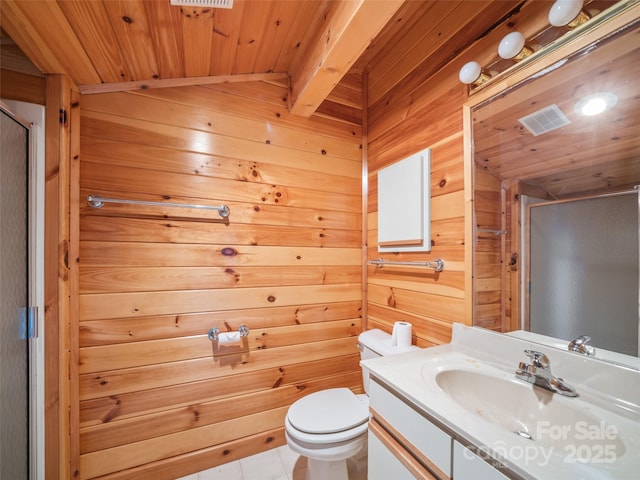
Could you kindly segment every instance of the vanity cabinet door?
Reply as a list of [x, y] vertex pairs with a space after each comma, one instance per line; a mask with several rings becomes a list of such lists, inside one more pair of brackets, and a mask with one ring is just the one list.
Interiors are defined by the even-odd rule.
[[373, 418], [378, 420], [387, 430], [394, 432], [394, 435], [414, 457], [418, 458], [436, 474], [436, 478], [448, 479], [451, 475], [452, 438], [438, 427], [432, 423], [414, 408], [372, 379], [370, 383], [370, 406]]
[[414, 473], [407, 468], [401, 459], [404, 455], [405, 462], [410, 459], [409, 454], [399, 445], [395, 444], [395, 440], [383, 431], [375, 431], [369, 430], [368, 447], [368, 480], [414, 480], [417, 478], [428, 480], [436, 480], [435, 477], [431, 476], [425, 471], [423, 476], [414, 470]]
[[505, 475], [488, 463], [483, 460], [475, 454], [458, 442], [454, 440], [453, 463], [453, 480], [509, 480]]

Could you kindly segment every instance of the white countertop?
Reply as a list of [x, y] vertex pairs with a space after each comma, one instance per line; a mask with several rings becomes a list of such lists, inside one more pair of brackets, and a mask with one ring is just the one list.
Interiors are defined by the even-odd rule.
[[[506, 335], [512, 336], [523, 340], [557, 348], [561, 350], [567, 350], [569, 341], [556, 338], [523, 330], [507, 332]], [[636, 357], [629, 355], [603, 349], [596, 345], [591, 344], [595, 349], [595, 359], [632, 367], [640, 371], [640, 357]]]
[[[640, 470], [640, 371], [602, 362], [487, 330], [455, 324], [452, 343], [393, 356], [363, 360], [362, 365], [391, 388], [428, 415], [438, 420], [457, 437], [480, 448], [480, 452], [502, 463], [516, 474], [528, 479], [570, 479], [575, 480], [636, 479]], [[484, 418], [482, 413], [465, 408], [442, 389], [436, 380], [437, 374], [449, 370], [460, 370], [489, 375], [505, 382], [521, 382], [516, 387], [521, 390], [523, 386], [531, 389], [533, 396], [538, 388], [514, 377], [520, 361], [530, 363], [524, 352], [525, 348], [540, 351], [549, 357], [552, 372], [575, 387], [580, 396], [573, 398], [538, 393], [538, 397], [556, 407], [575, 408], [574, 424], [555, 425], [538, 421], [533, 440], [524, 438]], [[592, 418], [595, 422], [575, 421], [575, 418]], [[483, 390], [469, 393], [483, 399]]]

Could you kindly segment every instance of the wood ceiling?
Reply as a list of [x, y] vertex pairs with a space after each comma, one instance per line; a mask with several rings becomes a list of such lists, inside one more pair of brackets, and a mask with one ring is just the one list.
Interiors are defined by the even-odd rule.
[[[174, 79], [192, 79], [191, 84], [212, 81], [268, 80], [290, 78], [292, 112], [309, 117], [403, 3], [402, 0], [369, 1], [287, 0], [236, 0], [232, 9], [170, 5], [169, 0], [25, 1], [3, 0], [1, 4], [1, 26], [43, 73], [65, 73], [86, 93], [99, 84], [103, 91], [122, 89], [125, 83], [132, 89]], [[163, 85], [186, 84], [176, 82]]]
[[[171, 6], [168, 0], [1, 0], [0, 24], [42, 73], [65, 73], [86, 93], [149, 87], [252, 80], [290, 82], [290, 107], [293, 113], [308, 117], [318, 109], [341, 108], [346, 120], [346, 109], [354, 110], [350, 121], [360, 122], [356, 110], [362, 109], [359, 74], [367, 71], [369, 122], [384, 117], [387, 105], [400, 101], [397, 90], [406, 95], [508, 17], [511, 27], [531, 33], [552, 4], [547, 0], [479, 1], [323, 0], [235, 0], [232, 10]], [[511, 107], [497, 117], [489, 117], [490, 107], [475, 115], [487, 129], [475, 133], [476, 159], [502, 179], [520, 177], [557, 197], [606, 188], [623, 188], [640, 182], [638, 133], [640, 82], [630, 80], [640, 76], [637, 47], [624, 52], [612, 51], [611, 56], [590, 54], [545, 77], [549, 100], [544, 92], [511, 94]], [[623, 94], [615, 111], [593, 131], [577, 120], [572, 108], [578, 96], [589, 89], [585, 79], [622, 80]], [[546, 103], [557, 103], [575, 123], [543, 137], [531, 137], [516, 120]], [[328, 95], [340, 96], [341, 107], [328, 107]], [[640, 45], [637, 33], [626, 39], [626, 45]], [[594, 0], [589, 4], [606, 6], [616, 2], [609, 0]], [[575, 79], [580, 88], [564, 82]], [[522, 18], [508, 16], [520, 10]], [[611, 144], [624, 146], [611, 152]]]
[[[395, 101], [394, 89], [401, 84], [404, 97], [514, 12], [525, 10], [533, 14], [548, 10], [552, 0], [419, 0], [235, 0], [232, 9], [221, 9], [171, 6], [168, 0], [1, 0], [0, 5], [0, 25], [3, 30], [3, 48], [11, 38], [42, 73], [64, 73], [79, 86], [81, 93], [252, 80], [289, 82], [291, 93], [288, 98], [292, 113], [308, 117], [321, 105], [323, 114], [339, 114], [343, 119], [360, 123], [362, 72], [368, 72], [369, 106], [380, 105], [372, 114], [384, 115], [385, 105]], [[528, 20], [522, 17], [509, 28], [526, 27]], [[333, 101], [323, 101], [331, 95]]]
[[378, 104], [383, 106], [393, 100], [393, 89], [401, 83], [406, 93], [415, 88], [514, 12], [522, 8], [535, 12], [549, 9], [550, 0], [474, 0], [425, 0], [421, 1], [379, 0], [235, 0], [232, 9], [171, 6], [168, 0], [1, 0], [0, 5], [0, 25], [42, 73], [64, 73], [78, 85], [82, 93], [250, 80], [289, 81], [291, 111], [302, 116], [310, 116], [344, 78], [349, 94], [339, 94], [343, 106], [362, 108], [362, 98], [352, 86], [355, 76], [368, 72], [369, 105]]
[[[640, 183], [640, 81], [640, 21], [624, 34], [588, 48], [588, 54], [576, 55], [560, 68], [520, 87], [474, 111], [474, 147], [476, 163], [501, 179], [518, 179], [545, 190], [551, 198], [562, 198], [593, 192], [628, 189]], [[533, 136], [517, 119], [553, 104], [557, 105], [572, 123], [540, 136]], [[600, 92], [612, 92], [618, 97], [614, 107], [598, 116], [588, 117], [574, 111], [574, 105], [585, 96]]]

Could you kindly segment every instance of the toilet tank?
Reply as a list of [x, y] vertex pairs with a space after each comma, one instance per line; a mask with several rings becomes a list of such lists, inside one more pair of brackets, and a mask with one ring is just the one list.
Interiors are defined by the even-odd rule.
[[[396, 354], [419, 349], [419, 347], [413, 345], [405, 347], [394, 347], [391, 343], [391, 335], [379, 329], [373, 329], [362, 332], [358, 337], [359, 347], [361, 354], [361, 360], [366, 360], [372, 358]], [[365, 392], [369, 394], [369, 372], [367, 368], [362, 367], [363, 384]]]

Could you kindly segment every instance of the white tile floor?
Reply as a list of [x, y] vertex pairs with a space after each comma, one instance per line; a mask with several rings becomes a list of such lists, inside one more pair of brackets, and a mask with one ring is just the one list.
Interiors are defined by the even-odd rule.
[[[284, 445], [280, 447], [200, 472], [183, 477], [177, 480], [305, 480], [307, 459], [292, 451], [288, 446]], [[366, 480], [366, 472], [349, 469], [349, 480]]]

